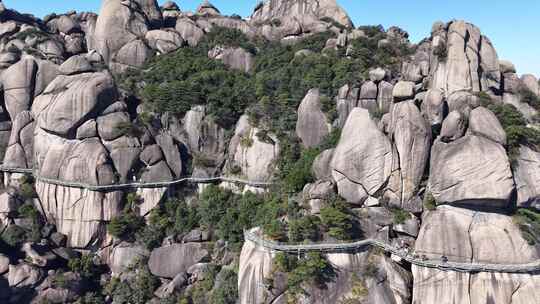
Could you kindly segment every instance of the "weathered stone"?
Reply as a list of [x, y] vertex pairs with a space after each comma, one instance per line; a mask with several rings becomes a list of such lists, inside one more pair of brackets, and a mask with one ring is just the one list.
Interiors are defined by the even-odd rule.
[[525, 87], [527, 89], [538, 96], [540, 96], [540, 86], [538, 82], [538, 80], [534, 75], [528, 74], [524, 74], [526, 75], [522, 75], [521, 80], [522, 83]]
[[[376, 193], [388, 180], [392, 167], [392, 153], [391, 144], [384, 134], [380, 131], [375, 123], [370, 117], [369, 113], [366, 109], [355, 108], [351, 113], [343, 129], [339, 143], [335, 150], [331, 165], [333, 178], [337, 182], [339, 193], [344, 198], [350, 203], [362, 203], [368, 196]], [[358, 130], [363, 130], [363, 132], [358, 132]]]
[[[538, 260], [538, 252], [523, 239], [517, 225], [514, 224], [512, 218], [503, 214], [479, 212], [447, 206], [443, 206], [425, 214], [420, 232], [415, 245], [415, 253], [429, 259], [440, 260], [444, 255], [450, 262], [505, 264], [520, 264]], [[413, 290], [413, 303], [489, 303], [493, 301], [497, 303], [525, 303], [534, 302], [538, 295], [537, 291], [531, 290], [530, 284], [534, 286], [540, 282], [536, 275], [489, 273], [463, 273], [448, 271], [449, 272], [413, 266], [413, 272], [415, 284]]]
[[464, 115], [466, 117], [468, 117], [472, 109], [480, 105], [479, 97], [466, 91], [457, 91], [447, 96], [448, 112], [457, 111]]
[[506, 145], [507, 140], [506, 133], [502, 127], [500, 123], [494, 113], [487, 109], [483, 107], [479, 107], [471, 111], [469, 119], [469, 124], [468, 133], [476, 135], [485, 137], [502, 145]]
[[415, 86], [413, 82], [401, 81], [394, 86], [393, 91], [393, 96], [396, 101], [398, 101], [410, 99], [414, 97], [414, 90]]
[[378, 86], [378, 93], [377, 98], [378, 110], [383, 113], [388, 113], [390, 110], [393, 103], [393, 90], [394, 86], [391, 84], [385, 81], [381, 81]]
[[417, 237], [420, 227], [420, 223], [417, 218], [410, 214], [410, 218], [406, 220], [403, 223], [397, 224], [393, 226], [393, 230], [399, 233], [407, 234], [408, 235], [413, 237]]
[[119, 177], [118, 183], [124, 183], [128, 181], [130, 177], [134, 176], [135, 172], [134, 170], [139, 160], [139, 156], [141, 152], [141, 148], [138, 139], [125, 136], [117, 139], [112, 142], [107, 142], [105, 143], [110, 153], [110, 158], [112, 159], [114, 167]]
[[32, 108], [32, 112], [36, 118], [39, 127], [53, 133], [64, 136], [73, 131], [88, 119], [88, 116], [108, 106], [115, 98], [117, 93], [111, 75], [103, 72], [97, 73], [86, 73], [70, 76], [58, 76], [46, 89], [43, 93], [35, 99]]
[[203, 30], [198, 27], [195, 22], [188, 18], [182, 18], [177, 20], [175, 28], [177, 32], [181, 35], [184, 40], [188, 42], [189, 46], [197, 46], [200, 41], [204, 35]]
[[503, 96], [503, 103], [513, 105], [528, 121], [532, 121], [534, 117], [538, 114], [537, 110], [526, 103], [521, 101], [521, 99], [519, 95], [510, 93], [504, 93]]
[[46, 56], [53, 59], [59, 60], [63, 59], [65, 51], [64, 46], [61, 42], [60, 42], [56, 40], [50, 39], [40, 43], [37, 45], [37, 49]]
[[160, 147], [157, 145], [148, 145], [150, 146], [146, 146], [140, 155], [140, 160], [148, 166], [149, 166], [153, 165], [161, 160], [163, 160], [163, 154]]
[[0, 275], [2, 275], [6, 273], [9, 269], [10, 261], [9, 257], [6, 256], [2, 254], [0, 254]]
[[431, 130], [421, 115], [420, 111], [416, 106], [413, 101], [408, 101], [395, 104], [392, 111], [390, 131], [397, 154], [394, 158], [397, 158], [399, 166], [399, 181], [394, 193], [399, 196], [402, 207], [412, 199], [418, 188], [422, 179], [427, 162], [429, 158], [431, 139]]
[[27, 262], [28, 260], [32, 264], [41, 267], [50, 267], [53, 263], [56, 258], [56, 256], [45, 247], [35, 244], [30, 243], [24, 243], [21, 249], [25, 254]]
[[321, 180], [328, 180], [332, 178], [332, 174], [331, 163], [334, 153], [334, 149], [329, 149], [324, 151], [316, 157], [313, 163], [312, 167], [312, 171], [316, 179]]
[[444, 120], [442, 126], [440, 134], [441, 141], [446, 142], [451, 142], [461, 138], [464, 134], [466, 127], [466, 121], [464, 115], [457, 111], [451, 111], [448, 115]]
[[208, 251], [199, 243], [188, 243], [184, 244], [174, 244], [170, 246], [162, 247], [153, 250], [151, 253], [148, 264], [152, 274], [156, 276], [168, 278], [173, 278], [182, 273], [186, 272], [188, 268], [204, 260], [208, 257]]
[[385, 80], [384, 79], [386, 75], [386, 71], [383, 69], [379, 67], [380, 68], [373, 69], [369, 71], [369, 76], [370, 80], [377, 83], [383, 80]]
[[186, 273], [182, 273], [175, 276], [173, 280], [163, 285], [157, 290], [155, 294], [160, 298], [167, 298], [174, 294], [176, 292], [180, 292], [183, 287], [188, 284], [188, 278]]
[[469, 23], [459, 20], [451, 22], [447, 25], [432, 33], [432, 51], [439, 50], [443, 50], [447, 55], [439, 59], [440, 53], [431, 62], [430, 76], [432, 77], [431, 88], [442, 89], [448, 96], [456, 92], [463, 91], [476, 92], [492, 90], [496, 91], [500, 90], [501, 84], [500, 69], [497, 55], [490, 41], [486, 37], [482, 36], [480, 30], [475, 26]]
[[167, 54], [172, 52], [178, 49], [183, 46], [184, 40], [180, 34], [172, 30], [154, 30], [147, 32], [145, 37], [148, 42], [150, 47], [158, 51], [162, 54]]
[[3, 192], [5, 193], [0, 194], [0, 213], [9, 214], [14, 212], [18, 210], [18, 209], [22, 204], [23, 202], [19, 200], [14, 196], [11, 195], [7, 192]]
[[187, 145], [192, 155], [195, 155], [201, 159], [212, 160], [211, 164], [204, 164], [204, 166], [209, 167], [215, 166], [223, 161], [225, 150], [225, 130], [216, 123], [214, 118], [206, 113], [206, 108], [203, 106], [194, 106], [191, 110], [187, 112], [182, 122], [183, 128], [183, 132], [176, 138]]
[[56, 26], [59, 32], [70, 35], [71, 33], [80, 31], [80, 27], [73, 19], [68, 16], [64, 15], [63, 15], [56, 19]]
[[219, 10], [207, 0], [204, 0], [198, 7], [196, 11], [197, 14], [207, 16], [218, 16], [221, 14]]
[[505, 60], [499, 60], [500, 70], [502, 74], [511, 73], [516, 73], [516, 69], [513, 63], [509, 61]]
[[0, 68], [7, 68], [18, 61], [20, 59], [20, 55], [19, 53], [11, 52], [2, 52], [4, 53], [0, 53]]
[[[95, 48], [103, 57], [108, 64], [114, 56], [120, 49], [131, 41], [144, 36], [148, 30], [148, 26], [146, 16], [135, 9], [135, 6], [130, 7], [129, 1], [127, 6], [120, 1], [116, 0], [105, 0], [102, 4], [95, 26], [93, 43]], [[154, 5], [156, 4], [154, 0]]]
[[374, 82], [370, 81], [369, 82], [365, 82], [361, 87], [360, 94], [360, 100], [365, 99], [369, 99], [373, 100], [377, 99], [378, 88], [376, 84]]
[[130, 42], [123, 46], [116, 54], [113, 58], [115, 62], [120, 64], [120, 72], [123, 72], [123, 69], [127, 67], [136, 68], [142, 67], [145, 62], [153, 55], [152, 50], [141, 40], [137, 39]]
[[274, 1], [266, 2], [256, 8], [250, 19], [255, 23], [262, 23], [269, 22], [275, 19], [289, 18], [293, 19], [296, 18], [301, 20], [311, 18], [319, 20], [325, 17], [331, 18], [340, 24], [348, 27], [352, 27], [352, 23], [346, 12], [337, 4], [335, 0], [325, 0], [321, 1], [300, 3], [294, 1], [280, 0]]
[[208, 240], [209, 235], [207, 231], [205, 231], [198, 229], [194, 229], [189, 232], [182, 238], [182, 242], [184, 243], [195, 242], [204, 242]]
[[540, 153], [525, 146], [520, 146], [519, 151], [515, 165], [513, 166], [514, 176], [517, 192], [517, 203], [518, 207], [529, 208], [531, 207], [540, 210]]
[[504, 148], [499, 144], [479, 136], [468, 135], [450, 143], [445, 143], [437, 140], [432, 147], [429, 189], [438, 203], [450, 203], [470, 205], [484, 207], [506, 207], [514, 187], [509, 161]]
[[89, 72], [93, 71], [93, 67], [85, 57], [81, 55], [77, 55], [71, 57], [62, 64], [59, 69], [60, 73], [64, 75], [69, 75], [81, 73]]
[[301, 140], [304, 146], [308, 148], [318, 146], [331, 131], [331, 126], [327, 122], [326, 115], [322, 112], [320, 101], [321, 97], [318, 89], [312, 89], [307, 94], [301, 103], [298, 109], [298, 118], [296, 126], [296, 134]]
[[349, 85], [345, 85], [339, 89], [337, 99], [336, 106], [338, 114], [338, 120], [337, 125], [341, 128], [343, 127], [346, 121], [349, 114], [352, 110], [354, 108], [358, 105], [358, 101], [360, 89], [355, 87], [350, 87]]
[[439, 89], [429, 89], [426, 94], [422, 106], [423, 112], [428, 120], [432, 126], [441, 125], [443, 121], [444, 117], [444, 108], [445, 104], [444, 93]]
[[270, 252], [250, 241], [245, 241], [240, 255], [238, 276], [239, 296], [239, 300], [241, 304], [256, 303], [264, 303], [264, 299], [268, 296], [267, 291], [262, 287], [265, 280], [270, 274], [272, 270], [272, 255]]
[[271, 178], [276, 166], [276, 162], [280, 153], [280, 148], [278, 139], [272, 134], [259, 134], [261, 130], [253, 127], [249, 124], [249, 118], [244, 114], [239, 120], [235, 130], [235, 134], [231, 140], [229, 148], [229, 158], [233, 164], [237, 166], [241, 169], [241, 173], [249, 180], [254, 181], [266, 181]]
[[10, 287], [16, 287], [20, 288], [27, 287], [33, 287], [43, 278], [43, 273], [40, 269], [25, 263], [23, 263], [16, 265], [9, 265], [8, 281]]
[[34, 95], [34, 89], [37, 67], [35, 60], [31, 59], [24, 59], [10, 67], [1, 74], [1, 81], [4, 91], [4, 97], [6, 108], [12, 120], [14, 120], [20, 112], [30, 109], [31, 102]]
[[102, 116], [118, 112], [128, 112], [128, 108], [125, 102], [121, 101], [118, 101], [110, 105], [104, 110], [101, 112], [101, 116]]
[[149, 167], [144, 170], [141, 176], [141, 181], [150, 183], [151, 182], [165, 182], [173, 180], [173, 176], [171, 170], [165, 161], [159, 161], [159, 162]]
[[102, 116], [97, 117], [97, 128], [99, 136], [104, 140], [109, 141], [115, 140], [126, 133], [126, 126], [131, 124], [130, 118], [128, 114], [124, 112], [117, 112]]
[[214, 59], [220, 60], [227, 66], [232, 69], [241, 71], [246, 73], [250, 73], [253, 68], [255, 63], [253, 54], [249, 52], [242, 48], [226, 48], [219, 46], [213, 47], [213, 49], [209, 51], [208, 56]]
[[503, 91], [507, 93], [519, 94], [523, 86], [521, 80], [516, 73], [505, 73], [504, 75], [503, 73], [504, 82]]
[[169, 167], [173, 172], [174, 176], [178, 178], [182, 176], [182, 161], [178, 145], [174, 141], [171, 135], [166, 134], [162, 133], [155, 137], [157, 143], [161, 149], [167, 163]]
[[82, 124], [77, 130], [76, 137], [77, 139], [82, 140], [82, 139], [96, 137], [98, 134], [97, 129], [97, 125], [96, 120], [92, 119], [91, 119]]
[[143, 259], [149, 256], [149, 252], [141, 246], [139, 246], [128, 244], [121, 244], [114, 247], [110, 256], [109, 266], [111, 269], [113, 275], [118, 275], [128, 270], [130, 266], [133, 266], [142, 259]]

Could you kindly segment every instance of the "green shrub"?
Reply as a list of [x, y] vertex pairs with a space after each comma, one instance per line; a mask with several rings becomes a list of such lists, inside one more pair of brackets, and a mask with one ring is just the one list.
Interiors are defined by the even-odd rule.
[[240, 47], [254, 54], [256, 53], [256, 47], [243, 32], [237, 29], [227, 28], [225, 27], [213, 26], [210, 32], [204, 36], [200, 43], [199, 42], [199, 47], [209, 50], [215, 46], [234, 47]]
[[288, 237], [290, 242], [301, 242], [305, 240], [310, 240], [314, 241], [318, 239], [319, 235], [319, 231], [318, 226], [320, 225], [320, 221], [318, 217], [314, 216], [305, 216], [295, 220], [289, 220], [288, 225], [289, 228], [288, 233]]
[[107, 231], [113, 236], [120, 239], [131, 241], [133, 241], [136, 233], [140, 230], [144, 228], [145, 223], [144, 218], [138, 215], [131, 211], [123, 213], [117, 217], [112, 219], [107, 226]]
[[215, 281], [219, 271], [218, 267], [209, 264], [209, 268], [205, 273], [203, 279], [195, 283], [191, 289], [186, 294], [191, 300], [192, 304], [198, 304], [211, 303], [209, 299], [211, 295], [211, 291], [215, 284]]
[[424, 200], [424, 208], [431, 211], [436, 209], [437, 205], [437, 203], [431, 192], [427, 192], [425, 195]]
[[105, 303], [105, 300], [102, 295], [97, 293], [98, 292], [89, 292], [85, 294], [74, 303], [77, 304], [101, 304]]
[[305, 293], [305, 291], [302, 287], [302, 284], [309, 284], [324, 288], [325, 285], [336, 277], [336, 273], [332, 266], [320, 253], [310, 252], [298, 262], [297, 266], [289, 273], [287, 284], [289, 293], [296, 295]]
[[207, 168], [215, 166], [216, 164], [214, 159], [204, 155], [200, 153], [193, 155], [192, 165], [198, 167], [203, 167]]
[[312, 166], [315, 159], [319, 154], [319, 149], [307, 149], [301, 152], [299, 160], [290, 160], [282, 159], [281, 170], [283, 189], [288, 193], [294, 193], [302, 190], [306, 184], [314, 181], [314, 178], [312, 174]]
[[529, 105], [535, 109], [540, 111], [540, 97], [539, 97], [534, 93], [527, 88], [523, 87], [519, 89], [519, 94], [521, 98], [521, 102], [523, 102]]
[[445, 44], [440, 42], [438, 46], [434, 48], [433, 53], [436, 57], [437, 56], [440, 61], [446, 61], [448, 54], [447, 48]]
[[324, 95], [320, 97], [320, 101], [322, 110], [326, 115], [327, 118], [330, 123], [334, 121], [338, 117], [337, 108], [335, 102], [330, 98]]
[[338, 201], [327, 207], [321, 209], [320, 215], [322, 224], [324, 225], [330, 236], [339, 240], [350, 240], [352, 237], [352, 228], [353, 230], [352, 218], [349, 214], [347, 209], [344, 203]]
[[[232, 128], [247, 106], [255, 102], [253, 83], [246, 74], [234, 70], [230, 70], [221, 62], [208, 58], [207, 52], [202, 43], [201, 48], [183, 48], [172, 54], [156, 57], [148, 63], [145, 71], [131, 76], [123, 82], [136, 82], [144, 80], [145, 84], [143, 88], [135, 93], [140, 94], [144, 102], [154, 111], [160, 113], [169, 112], [175, 115], [182, 115], [196, 105], [206, 105], [208, 114], [216, 118], [216, 123], [226, 128]], [[219, 35], [213, 35], [216, 39]]]
[[238, 276], [236, 272], [230, 269], [224, 268], [220, 272], [217, 277], [216, 281], [220, 281], [219, 287], [214, 289], [212, 292], [209, 303], [218, 304], [233, 304], [237, 303], [238, 297]]
[[535, 245], [538, 241], [539, 236], [540, 238], [540, 213], [532, 210], [524, 209], [518, 209], [513, 218], [514, 223], [518, 226], [521, 232], [523, 237], [530, 245]]
[[7, 244], [12, 247], [17, 247], [21, 245], [22, 243], [26, 241], [26, 233], [24, 229], [19, 226], [15, 225], [11, 225], [3, 232], [1, 236], [3, 241]]
[[393, 223], [396, 224], [404, 224], [407, 220], [411, 218], [411, 217], [410, 213], [402, 209], [396, 208], [391, 209], [393, 216]]
[[275, 254], [273, 261], [274, 269], [281, 272], [287, 273], [289, 272], [296, 267], [296, 258], [290, 257], [287, 253], [281, 252], [279, 252]]
[[24, 182], [26, 183], [22, 183], [20, 187], [20, 193], [24, 200], [25, 199], [31, 199], [37, 197], [34, 187], [32, 184], [28, 183]]
[[339, 141], [341, 137], [341, 132], [342, 130], [338, 128], [334, 128], [323, 140], [320, 146], [320, 148], [321, 152], [325, 150], [335, 148], [339, 142]]
[[137, 265], [133, 269], [134, 276], [129, 278], [127, 282], [123, 282], [116, 278], [112, 278], [106, 286], [104, 291], [106, 295], [111, 296], [115, 303], [145, 304], [154, 297], [154, 291], [159, 287], [160, 283], [159, 279], [153, 276], [152, 275], [145, 264], [142, 261]]
[[130, 137], [141, 137], [144, 133], [144, 129], [136, 122], [128, 121], [130, 122], [122, 122], [117, 125], [116, 126], [117, 131]]
[[40, 215], [39, 211], [38, 211], [32, 203], [26, 203], [24, 204], [18, 208], [18, 212], [19, 216], [30, 219], [37, 219]]
[[527, 145], [536, 148], [540, 143], [540, 131], [534, 128], [528, 127], [526, 119], [523, 116], [513, 105], [507, 104], [492, 104], [487, 107], [497, 116], [506, 133], [508, 150], [511, 161], [514, 162], [519, 152], [519, 145]]
[[67, 279], [64, 274], [65, 273], [57, 273], [52, 277], [52, 281], [51, 283], [54, 287], [55, 288], [64, 288], [68, 287], [68, 283]]
[[283, 240], [285, 236], [285, 228], [282, 222], [276, 219], [277, 220], [273, 220], [265, 225], [264, 224], [263, 230], [265, 235], [272, 239], [272, 240], [279, 241]]
[[351, 292], [351, 296], [348, 297], [343, 301], [339, 304], [361, 304], [364, 300], [369, 294], [369, 291], [364, 280], [359, 278], [357, 274], [355, 273], [354, 272], [351, 278], [351, 286], [352, 284]]
[[84, 278], [90, 279], [94, 279], [99, 276], [98, 266], [94, 264], [94, 260], [95, 256], [92, 254], [85, 254], [78, 258], [73, 258], [68, 261], [68, 268], [73, 272], [80, 274]]
[[252, 138], [249, 136], [242, 136], [240, 141], [240, 145], [244, 148], [248, 148], [252, 146], [254, 142]]

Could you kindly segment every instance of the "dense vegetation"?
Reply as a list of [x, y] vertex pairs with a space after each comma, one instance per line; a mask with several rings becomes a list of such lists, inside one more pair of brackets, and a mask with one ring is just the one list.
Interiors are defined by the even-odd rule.
[[532, 210], [524, 209], [519, 209], [513, 217], [514, 221], [520, 229], [522, 233], [523, 238], [531, 245], [535, 245], [540, 237], [540, 213]]
[[477, 94], [480, 100], [480, 104], [485, 106], [494, 113], [501, 124], [506, 133], [507, 139], [507, 148], [510, 159], [514, 162], [519, 152], [519, 145], [525, 145], [537, 150], [540, 143], [540, 130], [534, 127], [529, 126], [527, 120], [519, 110], [514, 106], [510, 104], [500, 103], [495, 103], [487, 93], [482, 92]]
[[[170, 112], [181, 116], [194, 105], [207, 105], [209, 113], [213, 114], [219, 124], [226, 128], [231, 128], [241, 114], [247, 111], [256, 122], [264, 123], [266, 128], [275, 132], [279, 130], [290, 130], [290, 126], [295, 120], [296, 108], [308, 90], [316, 87], [329, 96], [334, 96], [338, 89], [345, 84], [357, 84], [367, 77], [368, 68], [382, 66], [398, 69], [402, 58], [412, 52], [406, 45], [391, 43], [378, 47], [379, 41], [387, 37], [381, 27], [363, 27], [368, 36], [351, 41], [353, 48], [348, 56], [344, 56], [345, 50], [323, 50], [327, 40], [336, 35], [330, 32], [313, 35], [292, 46], [285, 46], [279, 43], [259, 40], [250, 40], [239, 30], [215, 27], [206, 35], [196, 48], [183, 48], [170, 55], [156, 57], [148, 63], [143, 72], [131, 72], [126, 74], [121, 81], [123, 87], [131, 92], [136, 92], [151, 110], [158, 112]], [[208, 51], [217, 45], [244, 48], [255, 55], [255, 67], [251, 74], [228, 70], [221, 62], [208, 58]], [[310, 55], [295, 55], [300, 50], [310, 50], [314, 52]]]

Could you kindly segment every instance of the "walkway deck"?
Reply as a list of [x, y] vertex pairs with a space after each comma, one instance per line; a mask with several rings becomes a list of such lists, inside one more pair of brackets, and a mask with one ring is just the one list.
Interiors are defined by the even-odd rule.
[[294, 254], [310, 252], [335, 253], [339, 253], [358, 252], [366, 250], [371, 247], [379, 248], [400, 258], [405, 261], [417, 266], [437, 269], [447, 271], [451, 271], [471, 273], [484, 272], [511, 273], [536, 273], [540, 272], [540, 259], [532, 263], [520, 264], [497, 264], [453, 262], [449, 261], [445, 262], [441, 260], [428, 260], [415, 256], [404, 250], [374, 239], [368, 239], [355, 242], [345, 243], [329, 243], [290, 245], [266, 240], [251, 232], [244, 232], [245, 240], [250, 241], [262, 247], [272, 251], [283, 252]]

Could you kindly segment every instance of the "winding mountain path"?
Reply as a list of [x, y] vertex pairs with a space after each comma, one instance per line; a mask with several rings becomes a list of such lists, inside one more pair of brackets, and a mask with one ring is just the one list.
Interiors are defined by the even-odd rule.
[[251, 232], [246, 231], [244, 234], [245, 240], [250, 241], [266, 249], [273, 251], [295, 254], [310, 252], [337, 253], [354, 252], [362, 251], [372, 247], [379, 248], [400, 258], [408, 263], [422, 267], [433, 268], [445, 271], [451, 271], [471, 273], [482, 272], [511, 273], [535, 273], [540, 272], [540, 260], [531, 263], [521, 264], [491, 264], [470, 262], [470, 263], [445, 261], [439, 260], [430, 260], [419, 257], [403, 249], [385, 243], [379, 240], [369, 239], [347, 243], [323, 243], [292, 245], [279, 243], [266, 240]]

